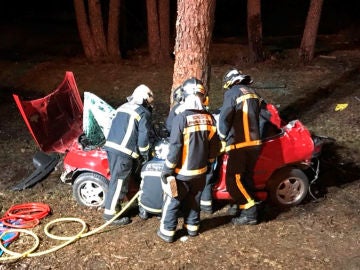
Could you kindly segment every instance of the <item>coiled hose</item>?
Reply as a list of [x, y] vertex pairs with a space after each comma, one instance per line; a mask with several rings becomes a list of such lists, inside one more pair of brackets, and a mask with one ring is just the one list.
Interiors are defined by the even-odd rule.
[[[44, 255], [58, 250], [81, 238], [96, 234], [97, 233], [112, 223], [116, 219], [124, 213], [134, 202], [138, 197], [140, 192], [138, 191], [128, 203], [123, 207], [121, 211], [117, 213], [114, 217], [102, 225], [86, 233], [87, 227], [86, 223], [82, 219], [71, 217], [55, 219], [56, 220], [51, 221], [45, 225], [44, 230], [45, 234], [50, 238], [58, 240], [62, 240], [66, 242], [61, 244], [44, 251], [33, 253], [38, 248], [40, 241], [38, 236], [30, 230], [22, 228], [10, 228], [5, 231], [0, 235], [0, 239], [8, 233], [13, 232], [19, 233], [23, 233], [27, 234], [31, 236], [35, 239], [33, 246], [27, 250], [21, 253], [11, 251], [6, 248], [0, 240], [0, 249], [4, 251], [4, 253], [11, 255], [0, 259], [0, 263], [2, 261], [16, 260], [23, 257], [35, 257]], [[50, 233], [49, 229], [54, 223], [65, 222], [79, 222], [82, 226], [81, 230], [75, 235], [71, 236], [58, 236]], [[14, 218], [16, 214], [20, 215], [24, 218], [26, 217], [24, 213], [17, 213], [15, 208], [15, 212], [11, 212], [12, 216], [10, 217]], [[37, 218], [38, 219], [43, 215], [45, 211], [37, 211], [39, 215]], [[33, 225], [35, 223], [30, 223], [26, 225], [19, 225], [20, 227]], [[37, 220], [37, 225], [39, 222]]]

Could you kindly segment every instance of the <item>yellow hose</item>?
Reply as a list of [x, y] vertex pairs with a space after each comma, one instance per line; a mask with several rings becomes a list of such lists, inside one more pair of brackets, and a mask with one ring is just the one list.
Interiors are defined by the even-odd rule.
[[[29, 230], [23, 229], [9, 229], [5, 231], [1, 234], [0, 239], [5, 235], [10, 232], [15, 232], [24, 233], [29, 235], [33, 237], [35, 241], [34, 245], [29, 249], [21, 253], [11, 251], [4, 247], [0, 240], [0, 247], [5, 253], [11, 255], [4, 258], [0, 257], [0, 261], [16, 260], [22, 257], [35, 257], [47, 254], [58, 250], [81, 238], [83, 238], [97, 233], [109, 225], [129, 208], [138, 197], [140, 191], [138, 191], [133, 197], [125, 206], [121, 211], [117, 213], [114, 217], [105, 223], [91, 231], [84, 233], [87, 229], [87, 225], [82, 219], [70, 217], [56, 219], [51, 221], [45, 225], [44, 230], [45, 233], [48, 237], [53, 239], [65, 241], [65, 242], [61, 244], [44, 251], [33, 253], [38, 247], [40, 243], [39, 238], [36, 234]], [[49, 227], [54, 224], [60, 222], [79, 222], [82, 226], [81, 230], [75, 235], [71, 236], [59, 236], [49, 233]]]

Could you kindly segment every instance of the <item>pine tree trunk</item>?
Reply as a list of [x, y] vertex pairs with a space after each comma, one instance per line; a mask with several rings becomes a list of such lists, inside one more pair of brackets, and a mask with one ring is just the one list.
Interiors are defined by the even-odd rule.
[[121, 54], [119, 44], [119, 20], [120, 12], [121, 0], [110, 0], [109, 7], [108, 31], [107, 44], [108, 52], [111, 59], [115, 60], [119, 60]]
[[79, 34], [83, 49], [84, 49], [84, 53], [86, 58], [91, 60], [95, 60], [97, 57], [97, 53], [90, 29], [87, 20], [87, 15], [84, 4], [83, 0], [74, 0], [74, 6]]
[[262, 43], [262, 32], [261, 9], [261, 0], [247, 0], [247, 25], [248, 37], [250, 57], [250, 61], [255, 62], [260, 62], [264, 60], [264, 55]]
[[146, 0], [147, 8], [147, 14], [148, 36], [148, 46], [151, 62], [154, 64], [159, 64], [164, 63], [170, 59], [169, 52], [169, 35], [170, 29], [169, 0]]
[[100, 0], [88, 0], [89, 8], [89, 17], [91, 33], [92, 33], [96, 49], [97, 49], [100, 55], [101, 56], [105, 56], [107, 55], [107, 51], [106, 40], [104, 31], [102, 14], [101, 9], [101, 4]]
[[323, 0], [311, 0], [306, 22], [302, 39], [299, 52], [300, 60], [304, 63], [308, 63], [312, 61], [314, 57], [314, 54], [317, 34], [322, 10]]
[[159, 26], [160, 32], [160, 42], [161, 46], [160, 51], [160, 63], [165, 63], [171, 60], [170, 55], [170, 4], [169, 0], [158, 0], [159, 20], [160, 28]]
[[150, 57], [151, 62], [155, 64], [158, 62], [160, 51], [160, 38], [159, 19], [157, 9], [157, 0], [146, 0], [147, 13], [148, 45], [148, 46]]
[[172, 90], [174, 89], [183, 83], [183, 81], [191, 77], [195, 77], [203, 81], [204, 84], [207, 85], [209, 76], [209, 51], [212, 35], [214, 16], [216, 0], [200, 0], [194, 1], [178, 0], [177, 7], [178, 12], [176, 24], [176, 36], [174, 52], [175, 54], [175, 59]]

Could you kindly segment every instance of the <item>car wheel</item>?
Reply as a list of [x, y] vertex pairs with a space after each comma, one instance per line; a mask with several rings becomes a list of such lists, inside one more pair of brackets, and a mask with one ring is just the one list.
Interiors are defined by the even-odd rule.
[[283, 168], [276, 172], [271, 178], [268, 183], [267, 188], [268, 189], [270, 202], [274, 204], [283, 208], [286, 208], [300, 204], [307, 194], [308, 193], [309, 183], [307, 176], [299, 169], [295, 168]]
[[108, 191], [109, 181], [104, 177], [98, 174], [92, 173], [81, 173], [75, 180], [73, 186], [73, 194], [75, 198], [80, 205], [91, 207], [104, 207], [105, 203], [105, 197]]

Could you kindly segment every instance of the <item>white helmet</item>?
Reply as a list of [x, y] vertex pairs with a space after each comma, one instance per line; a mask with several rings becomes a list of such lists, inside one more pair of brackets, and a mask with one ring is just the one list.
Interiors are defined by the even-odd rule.
[[149, 104], [151, 104], [153, 100], [153, 93], [150, 89], [150, 88], [143, 84], [141, 84], [133, 91], [132, 95], [127, 98], [128, 101], [133, 104], [141, 105], [145, 102]]
[[188, 79], [183, 83], [182, 87], [185, 99], [188, 95], [193, 95], [200, 94], [204, 96], [205, 98], [206, 94], [206, 90], [201, 80], [192, 77]]

